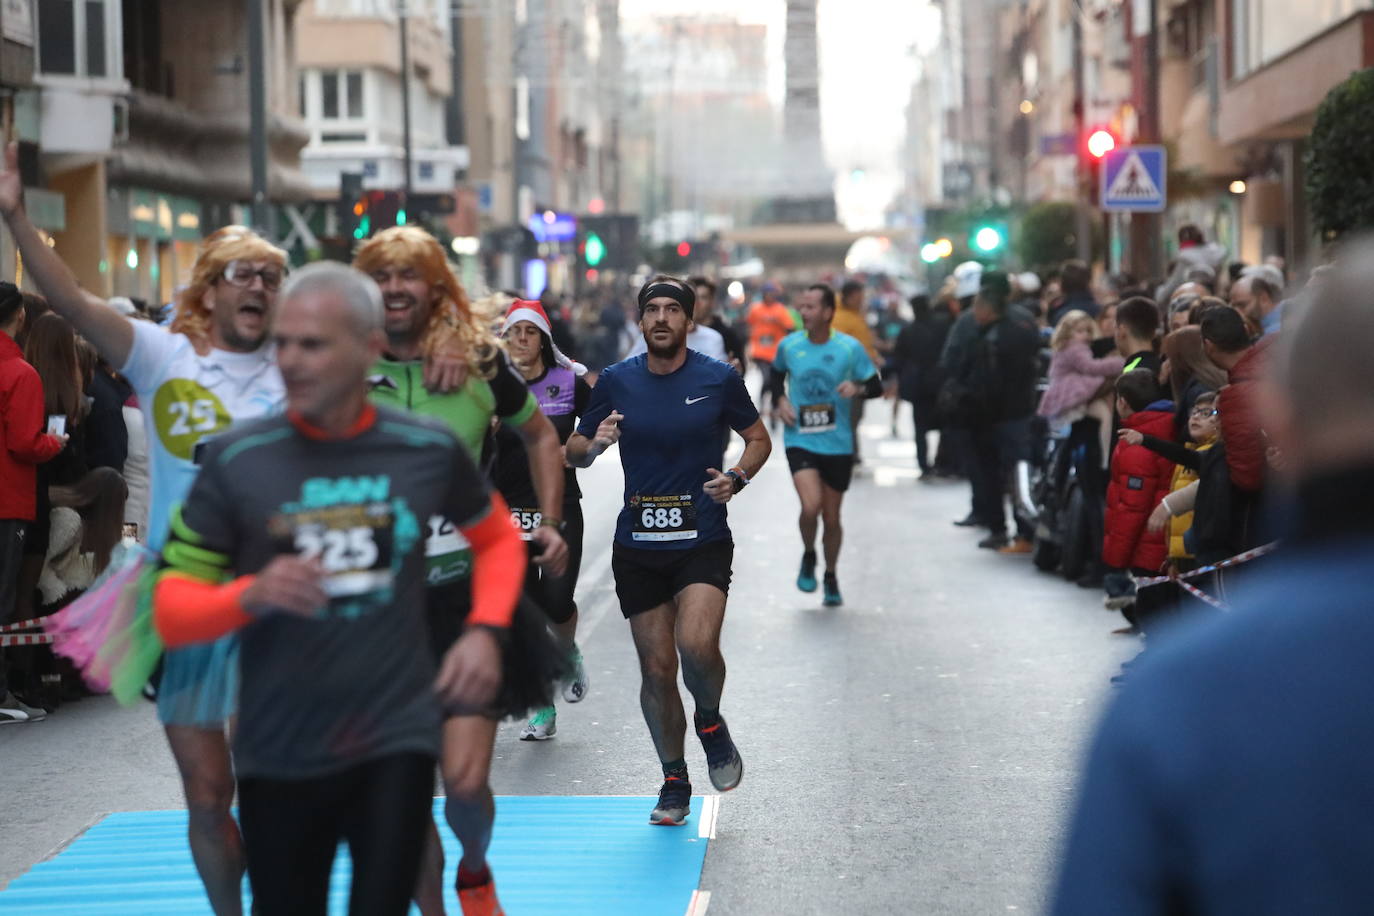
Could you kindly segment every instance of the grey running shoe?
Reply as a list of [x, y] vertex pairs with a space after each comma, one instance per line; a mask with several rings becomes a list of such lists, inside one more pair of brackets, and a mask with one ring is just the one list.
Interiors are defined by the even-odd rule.
[[658, 803], [651, 813], [649, 821], [653, 825], [682, 826], [690, 813], [691, 785], [688, 780], [673, 776], [666, 777], [660, 792]]
[[742, 779], [743, 769], [742, 760], [728, 730], [725, 720], [721, 717], [719, 721], [714, 725], [703, 728], [697, 722], [696, 731], [706, 755], [708, 766], [708, 773], [713, 786], [720, 792], [730, 791], [737, 787]]
[[585, 698], [589, 688], [589, 678], [585, 668], [583, 657], [578, 647], [574, 644], [569, 659], [573, 670], [571, 675], [564, 683], [562, 693], [564, 700], [570, 704], [579, 702]]
[[47, 712], [40, 708], [30, 706], [19, 700], [12, 692], [6, 692], [4, 696], [0, 698], [0, 724], [31, 722], [40, 721], [46, 718]]

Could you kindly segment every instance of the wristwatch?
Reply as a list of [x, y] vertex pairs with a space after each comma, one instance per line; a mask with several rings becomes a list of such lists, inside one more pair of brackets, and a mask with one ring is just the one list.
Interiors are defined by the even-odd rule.
[[540, 519], [539, 527], [550, 527], [555, 529], [560, 535], [565, 532], [567, 524], [565, 520], [546, 516]]
[[733, 479], [733, 493], [737, 494], [749, 484], [749, 479], [742, 469], [737, 467], [729, 469], [724, 475]]

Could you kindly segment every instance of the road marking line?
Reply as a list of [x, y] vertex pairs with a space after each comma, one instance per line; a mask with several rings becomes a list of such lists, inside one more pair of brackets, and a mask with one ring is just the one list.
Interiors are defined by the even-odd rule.
[[686, 916], [705, 916], [708, 909], [711, 895], [709, 891], [699, 890], [694, 891], [686, 912]]
[[699, 838], [708, 839], [715, 839], [717, 822], [720, 808], [720, 795], [711, 795], [703, 797], [701, 813], [699, 820]]

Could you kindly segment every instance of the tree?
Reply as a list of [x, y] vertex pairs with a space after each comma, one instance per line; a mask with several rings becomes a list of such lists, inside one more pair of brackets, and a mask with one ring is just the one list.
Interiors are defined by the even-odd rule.
[[1314, 223], [1329, 238], [1352, 231], [1374, 227], [1374, 146], [1369, 143], [1369, 124], [1374, 123], [1374, 68], [1358, 71], [1330, 90], [1318, 108], [1305, 161], [1307, 196]]
[[1055, 267], [1077, 256], [1077, 206], [1070, 202], [1042, 202], [1031, 206], [1022, 217], [1017, 247], [1022, 263], [1028, 268], [1039, 270]]

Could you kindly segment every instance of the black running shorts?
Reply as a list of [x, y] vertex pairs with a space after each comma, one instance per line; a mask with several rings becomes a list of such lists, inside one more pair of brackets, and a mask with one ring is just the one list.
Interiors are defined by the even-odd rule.
[[853, 454], [837, 455], [820, 454], [796, 447], [787, 447], [786, 455], [791, 473], [809, 469], [817, 470], [823, 483], [834, 491], [843, 492], [849, 488], [853, 474], [854, 458]]
[[688, 549], [678, 550], [667, 549], [657, 550], [625, 547], [618, 543], [613, 546], [612, 569], [623, 616], [629, 618], [669, 602], [689, 585], [701, 583], [713, 586], [728, 595], [732, 577], [733, 545], [732, 541], [716, 541]]

